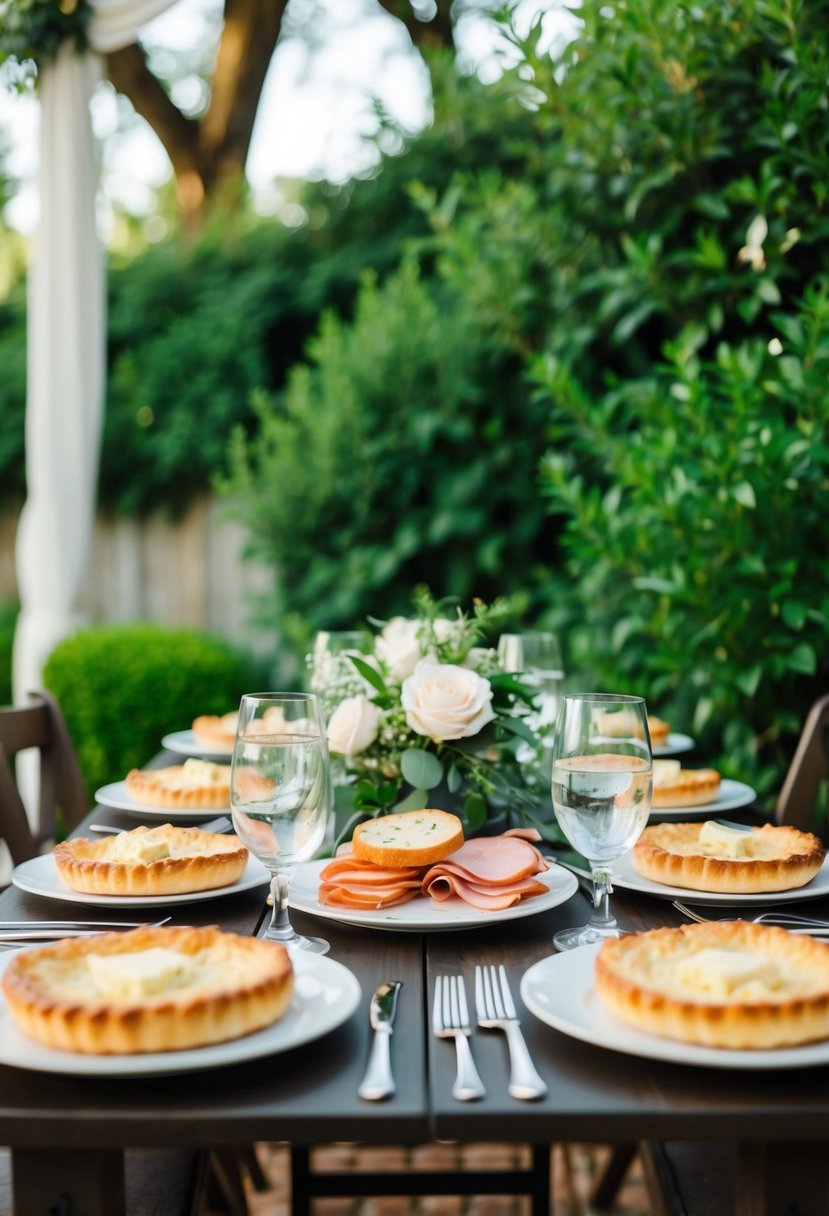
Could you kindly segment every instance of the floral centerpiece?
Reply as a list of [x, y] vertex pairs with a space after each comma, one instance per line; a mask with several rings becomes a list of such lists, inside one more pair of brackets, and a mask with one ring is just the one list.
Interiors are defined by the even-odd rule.
[[346, 839], [360, 820], [390, 812], [435, 807], [456, 811], [468, 832], [480, 831], [497, 822], [500, 827], [530, 825], [550, 836], [550, 824], [540, 819], [549, 803], [549, 778], [542, 775], [542, 741], [530, 725], [536, 690], [518, 674], [504, 671], [495, 652], [481, 643], [505, 610], [504, 604], [475, 604], [473, 614], [444, 615], [444, 608], [423, 593], [416, 600], [417, 616], [373, 623], [380, 631], [366, 637], [362, 650], [331, 654], [323, 634], [309, 659], [311, 688], [321, 698], [328, 720], [327, 735], [340, 793], [353, 813], [338, 835]]

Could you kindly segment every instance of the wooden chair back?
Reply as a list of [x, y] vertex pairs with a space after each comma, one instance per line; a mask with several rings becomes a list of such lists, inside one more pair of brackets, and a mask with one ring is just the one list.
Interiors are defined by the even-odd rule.
[[821, 805], [821, 785], [829, 779], [829, 694], [815, 701], [809, 712], [794, 755], [780, 791], [775, 810], [775, 822], [814, 832], [824, 838], [829, 834], [829, 823], [817, 821], [817, 813]]
[[[83, 819], [91, 805], [66, 723], [57, 701], [46, 691], [29, 693], [29, 704], [0, 708], [0, 838], [4, 839], [15, 865], [38, 854], [46, 842], [55, 838], [59, 810], [65, 829], [71, 830]], [[37, 748], [40, 755], [38, 804], [34, 823], [30, 822], [15, 780], [15, 759], [19, 752]]]

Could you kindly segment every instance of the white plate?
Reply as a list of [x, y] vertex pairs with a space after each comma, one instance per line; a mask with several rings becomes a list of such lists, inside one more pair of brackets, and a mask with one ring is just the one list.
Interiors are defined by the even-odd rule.
[[383, 910], [344, 909], [332, 908], [320, 903], [318, 899], [319, 875], [329, 861], [323, 859], [298, 866], [290, 884], [289, 903], [292, 908], [331, 920], [382, 930], [405, 931], [439, 931], [479, 927], [533, 915], [555, 907], [569, 899], [579, 888], [574, 874], [557, 865], [536, 877], [548, 887], [548, 893], [530, 898], [502, 911], [482, 911], [455, 897], [442, 902], [426, 897], [418, 897], [406, 903]]
[[[744, 894], [731, 894], [715, 892], [707, 892], [661, 884], [640, 875], [633, 864], [629, 853], [613, 863], [613, 886], [672, 900], [680, 900], [687, 903], [711, 904], [735, 908], [782, 904], [829, 896], [829, 857], [825, 860], [821, 869], [812, 881], [805, 886], [786, 891]], [[573, 866], [575, 872], [589, 876], [589, 870], [578, 870]]]
[[788, 1048], [740, 1051], [705, 1047], [640, 1032], [613, 1017], [602, 1005], [593, 987], [594, 962], [599, 945], [578, 948], [548, 957], [533, 965], [523, 976], [520, 987], [521, 997], [528, 1009], [543, 1022], [565, 1034], [591, 1044], [629, 1055], [698, 1066], [754, 1070], [808, 1067], [829, 1063], [829, 1041]]
[[192, 730], [184, 730], [164, 735], [161, 741], [164, 747], [171, 751], [187, 756], [208, 758], [216, 760], [223, 759], [230, 761], [232, 753], [230, 749], [206, 745], [197, 742]]
[[102, 787], [95, 792], [96, 802], [109, 807], [126, 811], [137, 815], [170, 819], [174, 817], [183, 821], [195, 819], [203, 820], [225, 813], [229, 813], [231, 808], [229, 802], [223, 807], [186, 809], [171, 807], [163, 807], [149, 806], [137, 801], [128, 794], [125, 780]]
[[683, 820], [688, 818], [719, 816], [724, 812], [751, 804], [756, 798], [756, 791], [745, 783], [725, 778], [721, 782], [717, 795], [711, 802], [691, 807], [661, 807], [652, 809], [651, 816]]
[[665, 743], [661, 745], [653, 745], [652, 750], [654, 756], [664, 756], [675, 755], [692, 750], [696, 743], [693, 738], [685, 734], [670, 732]]
[[[279, 1021], [261, 1031], [224, 1043], [194, 1049], [132, 1055], [94, 1056], [48, 1048], [23, 1034], [12, 1023], [4, 1000], [0, 995], [0, 1063], [26, 1069], [58, 1074], [92, 1076], [156, 1076], [213, 1068], [260, 1058], [286, 1051], [321, 1037], [347, 1020], [358, 1006], [361, 995], [359, 984], [354, 974], [341, 964], [327, 957], [299, 952], [294, 959], [296, 974], [295, 994], [289, 1010]], [[0, 957], [0, 975], [5, 968], [14, 952], [9, 952]]]
[[12, 872], [12, 882], [20, 889], [38, 895], [93, 906], [129, 908], [134, 907], [156, 907], [187, 903], [234, 895], [269, 883], [270, 877], [265, 867], [254, 856], [249, 856], [246, 868], [239, 880], [233, 884], [209, 890], [181, 894], [150, 896], [111, 896], [88, 894], [74, 891], [63, 883], [59, 876], [53, 855], [48, 854], [33, 858], [18, 865]]

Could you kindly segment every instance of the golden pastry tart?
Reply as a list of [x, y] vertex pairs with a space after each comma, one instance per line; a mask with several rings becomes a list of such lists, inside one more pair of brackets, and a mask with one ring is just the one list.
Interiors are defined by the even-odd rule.
[[219, 715], [201, 715], [195, 718], [192, 723], [192, 733], [197, 743], [210, 749], [219, 749], [231, 751], [234, 745], [238, 719], [238, 711], [234, 711]]
[[135, 769], [129, 772], [125, 780], [126, 791], [134, 800], [145, 805], [170, 809], [223, 809], [230, 805], [230, 766], [189, 757], [183, 764], [157, 769]]
[[738, 894], [784, 891], [804, 886], [813, 879], [821, 868], [826, 852], [818, 836], [786, 826], [765, 825], [748, 829], [732, 828], [714, 821], [699, 823], [665, 823], [647, 826], [631, 852], [631, 862], [639, 874], [659, 883], [702, 891]]
[[737, 920], [688, 925], [625, 936], [602, 944], [595, 962], [595, 987], [601, 1001], [618, 1018], [642, 1031], [701, 1045], [732, 1049], [766, 1049], [794, 1045], [829, 1038], [829, 944], [779, 928]]
[[293, 991], [293, 968], [286, 950], [280, 944], [223, 932], [214, 926], [205, 928], [145, 927], [130, 931], [68, 939], [15, 955], [3, 975], [3, 989], [13, 1022], [26, 1034], [49, 1047], [89, 1054], [129, 1054], [187, 1049], [237, 1038], [275, 1023], [289, 1007]]
[[58, 844], [53, 851], [57, 871], [62, 881], [73, 890], [89, 894], [119, 896], [145, 896], [177, 894], [207, 890], [230, 885], [240, 878], [247, 863], [248, 851], [235, 835], [225, 835], [166, 824], [151, 828], [143, 826], [100, 839], [75, 838]]
[[[612, 737], [643, 737], [644, 733], [638, 715], [630, 710], [622, 709], [599, 714], [596, 719], [596, 727], [600, 733]], [[659, 745], [666, 743], [670, 730], [670, 725], [665, 721], [649, 714], [647, 715], [648, 729], [652, 744]]]
[[[211, 749], [220, 748], [231, 752], [234, 746], [238, 722], [238, 711], [233, 711], [220, 716], [204, 715], [197, 717], [192, 724], [192, 731], [196, 742]], [[284, 709], [280, 706], [272, 706], [260, 717], [248, 723], [246, 727], [246, 736], [285, 733], [288, 724], [285, 718]]]
[[721, 783], [721, 774], [714, 769], [683, 769], [678, 760], [664, 760], [658, 759], [653, 761], [653, 785], [652, 808], [678, 808], [705, 805], [715, 799]]

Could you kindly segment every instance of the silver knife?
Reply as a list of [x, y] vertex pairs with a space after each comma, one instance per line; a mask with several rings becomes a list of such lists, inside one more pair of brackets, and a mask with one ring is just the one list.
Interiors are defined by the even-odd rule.
[[360, 1097], [367, 1100], [378, 1100], [394, 1095], [395, 1085], [391, 1071], [390, 1044], [401, 981], [393, 980], [380, 985], [371, 1000], [369, 1013], [374, 1035], [367, 1068], [358, 1092]]

